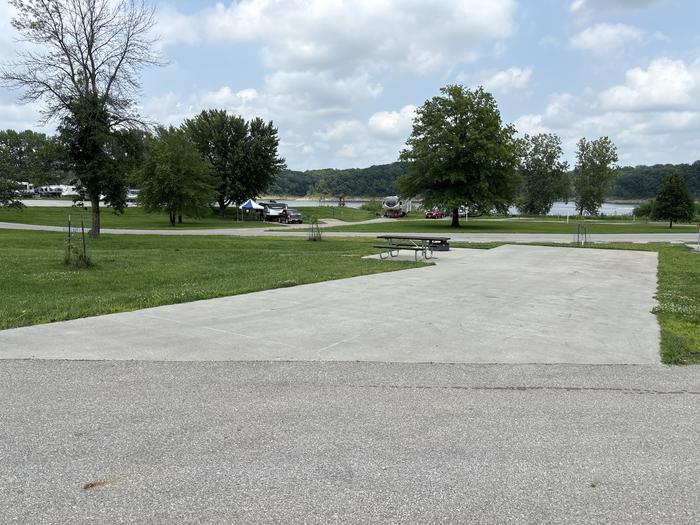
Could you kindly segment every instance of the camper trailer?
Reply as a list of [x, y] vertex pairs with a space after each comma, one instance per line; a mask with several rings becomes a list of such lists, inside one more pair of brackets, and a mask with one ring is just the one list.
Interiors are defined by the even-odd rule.
[[405, 201], [401, 200], [398, 196], [388, 196], [383, 199], [382, 203], [382, 207], [384, 211], [384, 217], [393, 218], [405, 217], [411, 210], [411, 200], [409, 199]]
[[275, 222], [280, 222], [284, 212], [286, 211], [288, 207], [286, 203], [278, 202], [274, 200], [272, 200], [265, 202], [258, 202], [258, 204], [264, 207], [264, 215], [266, 221]]

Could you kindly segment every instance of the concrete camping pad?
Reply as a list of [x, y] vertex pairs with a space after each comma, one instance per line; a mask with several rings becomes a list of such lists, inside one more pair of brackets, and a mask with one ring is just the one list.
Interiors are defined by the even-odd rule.
[[652, 310], [655, 305], [657, 254], [648, 252], [525, 246], [504, 246], [490, 250], [457, 250], [439, 254], [435, 265], [419, 268], [129, 312], [8, 330], [0, 332], [0, 358], [191, 361], [196, 360], [299, 360], [412, 362], [638, 364], [659, 362], [659, 327]]

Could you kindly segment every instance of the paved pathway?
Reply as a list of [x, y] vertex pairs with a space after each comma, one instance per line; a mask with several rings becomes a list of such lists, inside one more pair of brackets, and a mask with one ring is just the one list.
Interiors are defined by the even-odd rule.
[[187, 360], [289, 360], [502, 363], [659, 363], [658, 324], [651, 311], [655, 304], [657, 253], [647, 252], [520, 246], [504, 246], [491, 250], [456, 250], [440, 254], [436, 265], [418, 269], [386, 273], [91, 318], [8, 330], [0, 332], [0, 357], [15, 358]]
[[[102, 228], [102, 233], [124, 235], [214, 235], [248, 237], [264, 236], [277, 237], [306, 237], [308, 225], [294, 228], [290, 227], [287, 231], [272, 231], [259, 228], [197, 229], [124, 229]], [[570, 243], [574, 241], [572, 234], [500, 233], [450, 233], [449, 235], [453, 242], [496, 242], [519, 243]], [[597, 234], [590, 237], [594, 243], [609, 243], [613, 242], [640, 243], [664, 242], [685, 244], [697, 241], [697, 233], [651, 234]], [[44, 231], [62, 232], [64, 228], [57, 226], [38, 225], [4, 222], [0, 222], [0, 229]], [[332, 232], [326, 231], [322, 233], [325, 237], [342, 238], [374, 238], [382, 233], [376, 232]], [[407, 235], [426, 235], [422, 233], [403, 233]], [[305, 231], [294, 231], [302, 228]]]

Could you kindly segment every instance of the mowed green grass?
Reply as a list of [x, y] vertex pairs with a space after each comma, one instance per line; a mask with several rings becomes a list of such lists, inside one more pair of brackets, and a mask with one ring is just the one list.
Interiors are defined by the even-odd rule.
[[57, 321], [269, 289], [416, 267], [421, 263], [387, 263], [383, 261], [362, 259], [361, 256], [372, 253], [371, 242], [338, 240], [310, 241], [303, 239], [258, 239], [203, 236], [139, 236], [105, 235], [88, 246], [95, 266], [87, 269], [77, 269], [63, 264], [63, 235], [59, 233], [0, 230], [0, 329]]
[[[236, 221], [236, 209], [229, 208], [224, 219], [218, 217], [218, 210], [199, 218], [183, 217], [183, 224], [170, 225], [168, 215], [163, 213], [146, 213], [142, 208], [133, 206], [125, 209], [124, 214], [115, 214], [111, 208], [103, 208], [101, 215], [102, 228], [136, 229], [189, 229], [212, 228], [286, 228], [283, 224], [255, 221]], [[26, 207], [20, 210], [12, 208], [0, 208], [0, 222], [8, 222], [57, 226], [64, 226], [70, 214], [73, 223], [79, 224], [82, 217], [87, 227], [91, 222], [91, 213], [89, 207], [85, 209], [69, 207], [44, 207]], [[311, 207], [297, 207], [302, 214], [306, 223], [312, 216], [320, 220], [332, 218], [348, 222], [362, 221], [375, 218], [375, 214], [360, 209], [345, 207]]]
[[[645, 249], [657, 250], [659, 256], [657, 306], [655, 312], [659, 320], [661, 331], [661, 344], [662, 362], [669, 364], [700, 364], [700, 253], [694, 251], [685, 246], [657, 245], [647, 245]], [[629, 247], [631, 249], [640, 249], [639, 245]]]
[[[147, 236], [104, 236], [89, 244], [94, 266], [88, 269], [76, 269], [63, 264], [63, 235], [58, 233], [0, 230], [0, 329], [243, 293], [414, 267], [421, 264], [361, 259], [362, 255], [372, 253], [373, 240], [327, 239], [316, 244], [307, 240], [179, 236], [175, 237]], [[601, 249], [655, 250], [659, 254], [657, 306], [655, 310], [661, 329], [661, 359], [667, 364], [700, 364], [700, 255], [684, 246], [657, 243], [645, 245], [633, 244], [594, 245]], [[501, 243], [463, 244], [459, 246], [489, 249]]]
[[[574, 234], [577, 230], [577, 222], [571, 219], [568, 225], [565, 219], [493, 219], [469, 219], [468, 223], [461, 219], [459, 228], [452, 228], [448, 220], [398, 220], [387, 222], [367, 224], [346, 225], [327, 228], [327, 231], [405, 233], [440, 234], [459, 233], [537, 233]], [[624, 233], [685, 233], [697, 231], [697, 225], [675, 225], [671, 230], [666, 223], [647, 223], [642, 221], [618, 220], [588, 220], [583, 222], [589, 234]]]
[[305, 221], [307, 221], [312, 217], [322, 220], [328, 218], [341, 220], [347, 222], [354, 222], [367, 220], [376, 218], [376, 214], [359, 208], [342, 207], [332, 206], [327, 207], [315, 206], [295, 208], [302, 213]]
[[[228, 209], [226, 218], [221, 218], [213, 211], [205, 217], [197, 218], [183, 217], [183, 224], [170, 225], [168, 215], [163, 213], [146, 213], [141, 207], [127, 207], [123, 214], [115, 214], [111, 208], [101, 208], [101, 227], [106, 228], [135, 229], [190, 229], [213, 228], [262, 228], [274, 226], [283, 228], [286, 226], [256, 221], [236, 221], [236, 209]], [[82, 218], [87, 228], [91, 225], [91, 212], [89, 207], [85, 209], [69, 207], [26, 207], [22, 209], [6, 208], [0, 208], [0, 222], [8, 222], [57, 226], [65, 226], [70, 215], [72, 224], [79, 226]]]
[[700, 364], [700, 254], [684, 245], [676, 245], [657, 243], [650, 244], [612, 243], [592, 246], [599, 249], [624, 249], [640, 251], [658, 251], [658, 281], [657, 298], [658, 304], [654, 311], [659, 321], [661, 332], [661, 361], [667, 364]]

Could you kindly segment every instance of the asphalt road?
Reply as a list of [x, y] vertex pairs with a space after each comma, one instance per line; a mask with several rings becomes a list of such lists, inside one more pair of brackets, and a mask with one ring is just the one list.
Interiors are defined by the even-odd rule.
[[558, 365], [468, 365], [355, 363], [6, 361], [0, 362], [0, 523], [380, 523], [699, 523], [700, 514], [700, 369], [694, 367]]
[[[272, 231], [261, 228], [169, 229], [126, 229], [102, 228], [101, 232], [105, 234], [130, 235], [167, 235], [172, 236], [185, 235], [189, 236], [216, 235], [244, 237], [307, 237], [309, 233], [302, 228], [290, 227], [286, 232], [274, 227]], [[573, 234], [504, 233], [450, 233], [450, 239], [454, 242], [496, 242], [519, 243], [571, 243], [575, 241]], [[687, 244], [697, 242], [698, 238], [697, 230], [677, 233], [627, 234], [623, 233], [609, 234], [596, 234], [589, 237], [592, 243], [605, 243], [620, 242], [641, 243], [662, 242]], [[0, 222], [0, 229], [62, 232], [64, 228], [58, 226], [38, 225], [4, 222]], [[323, 231], [324, 237], [347, 238], [375, 238], [380, 232], [349, 232]], [[424, 235], [425, 233], [401, 232], [405, 235]]]

